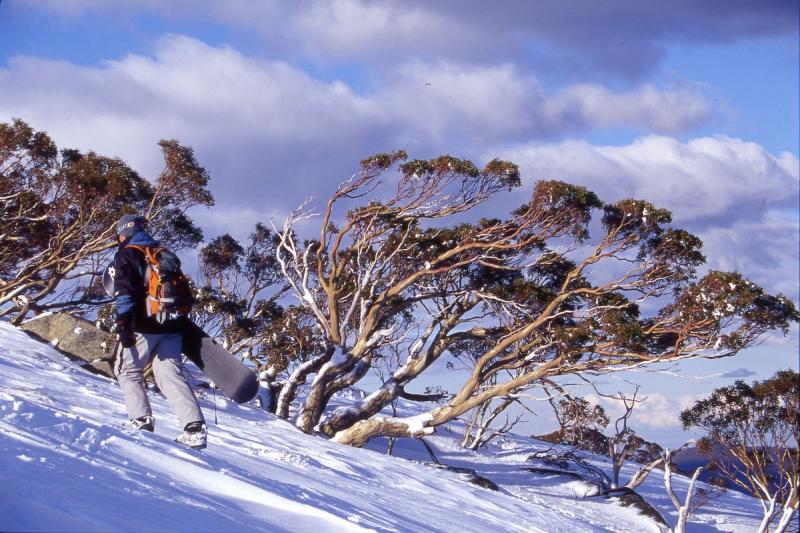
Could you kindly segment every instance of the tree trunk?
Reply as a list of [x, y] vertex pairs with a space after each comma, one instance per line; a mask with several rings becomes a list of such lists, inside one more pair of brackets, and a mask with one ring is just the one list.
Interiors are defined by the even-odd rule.
[[465, 448], [472, 451], [476, 451], [481, 446], [483, 438], [486, 432], [486, 427], [479, 427], [478, 431], [475, 434], [471, 442]]
[[797, 501], [794, 502], [794, 507], [791, 503], [791, 495], [789, 499], [784, 505], [782, 515], [778, 525], [775, 530], [775, 533], [784, 533], [788, 527], [791, 522], [793, 517], [797, 510]]
[[398, 418], [375, 417], [357, 422], [352, 426], [336, 433], [333, 438], [334, 441], [359, 447], [364, 446], [369, 439], [381, 436], [412, 437], [433, 433], [435, 427], [450, 421], [498, 396], [508, 396], [511, 392], [527, 385], [541, 378], [550, 368], [559, 365], [564, 359], [560, 356], [545, 363], [539, 365], [537, 369], [520, 378], [516, 378], [509, 382], [476, 393], [482, 381], [479, 375], [473, 375], [463, 386], [459, 394], [449, 403], [414, 417]]
[[688, 508], [682, 506], [679, 510], [679, 514], [677, 523], [673, 531], [675, 533], [685, 533], [686, 524], [688, 517]]
[[612, 457], [612, 465], [611, 488], [615, 489], [619, 488], [619, 476], [620, 472], [623, 462], [621, 457]]
[[288, 419], [290, 407], [297, 394], [298, 388], [306, 382], [306, 378], [311, 374], [315, 372], [331, 358], [334, 350], [330, 349], [323, 354], [315, 358], [300, 365], [290, 376], [283, 386], [278, 396], [277, 406], [275, 410], [276, 415], [283, 419]]
[[475, 442], [476, 438], [479, 438], [478, 433], [480, 433], [480, 429], [483, 425], [483, 420], [489, 405], [485, 403], [475, 410], [475, 412], [467, 425], [462, 443], [462, 448], [471, 449]]
[[768, 499], [769, 505], [764, 505], [764, 512], [761, 523], [760, 523], [758, 528], [757, 533], [765, 533], [769, 531], [769, 527], [777, 512], [775, 497]]
[[664, 460], [663, 458], [658, 458], [636, 471], [636, 472], [625, 486], [633, 490], [643, 483], [646, 479], [651, 471], [662, 464]]
[[[371, 355], [365, 359], [357, 360], [353, 367], [348, 372], [341, 374], [330, 382], [325, 389], [325, 401], [322, 407], [327, 406], [331, 397], [337, 392], [350, 387], [363, 378], [371, 367], [372, 360]], [[315, 423], [320, 421], [316, 419]]]
[[19, 326], [23, 321], [28, 313], [30, 308], [30, 306], [26, 304], [16, 312], [18, 313], [16, 315], [10, 322], [13, 326]]
[[325, 418], [320, 424], [320, 431], [327, 436], [334, 436], [337, 432], [345, 430], [360, 421], [365, 420], [377, 414], [399, 394], [397, 381], [392, 378], [385, 383], [381, 388], [372, 393], [364, 399], [350, 406], [338, 408], [328, 415]]
[[[403, 388], [418, 376], [439, 358], [448, 345], [442, 337], [458, 320], [466, 312], [476, 304], [477, 300], [471, 304], [462, 306], [442, 322], [435, 320], [431, 322], [426, 330], [418, 339], [415, 348], [411, 348], [407, 359], [381, 387], [359, 403], [350, 407], [338, 409], [323, 419], [319, 426], [321, 432], [330, 437], [349, 428], [354, 424], [374, 416], [393, 401], [404, 394]], [[336, 375], [349, 372], [342, 377], [331, 380], [324, 386], [328, 395], [356, 382], [369, 370], [373, 353], [368, 349], [349, 356], [348, 363], [352, 370], [343, 365]], [[314, 396], [313, 389], [303, 408], [303, 428], [298, 424], [301, 429], [308, 431], [320, 420], [325, 404], [317, 405], [311, 402], [319, 402], [320, 396]], [[433, 339], [424, 351], [420, 352], [433, 334]], [[426, 396], [418, 401], [429, 401], [431, 397]], [[321, 375], [327, 371], [323, 370]]]
[[509, 397], [503, 397], [499, 405], [487, 416], [488, 409], [491, 405], [492, 400], [489, 400], [482, 405], [480, 414], [478, 428], [471, 443], [466, 448], [475, 451], [491, 439], [483, 440], [487, 430], [497, 418], [502, 413], [513, 403], [513, 399]]
[[371, 439], [382, 436], [391, 438], [406, 437], [421, 437], [432, 434], [435, 428], [426, 426], [426, 422], [430, 420], [430, 415], [421, 415], [416, 417], [403, 418], [385, 417], [374, 417], [357, 423], [345, 430], [337, 433], [332, 440], [336, 442], [357, 447], [364, 447]]
[[685, 498], [683, 503], [681, 503], [674, 491], [672, 485], [672, 474], [671, 451], [667, 449], [664, 455], [664, 473], [665, 487], [668, 495], [678, 513], [678, 520], [673, 532], [676, 533], [685, 533], [686, 529], [686, 525], [691, 507], [691, 501], [694, 494], [696, 483], [704, 467], [697, 468], [694, 472], [690, 481]]
[[[353, 385], [363, 377], [370, 367], [369, 362], [357, 361], [352, 369], [341, 376], [341, 371], [333, 370], [325, 373], [325, 377], [318, 381], [315, 379], [310, 393], [301, 407], [296, 423], [297, 427], [308, 434], [320, 422], [325, 408], [333, 395], [337, 392]], [[325, 418], [319, 428], [321, 432], [327, 436], [331, 436], [336, 432], [330, 430], [325, 422], [329, 420], [337, 420], [335, 413]], [[348, 428], [355, 420], [343, 426]], [[383, 402], [382, 406], [387, 405]]]
[[327, 401], [336, 389], [333, 385], [336, 380], [342, 378], [343, 374], [353, 369], [357, 361], [350, 353], [340, 359], [334, 358], [324, 363], [313, 381], [309, 392], [299, 410], [295, 425], [305, 433], [310, 433], [319, 420]]
[[[352, 406], [345, 408], [339, 408], [325, 418], [320, 425], [320, 430], [328, 436], [332, 436], [341, 431], [346, 430], [356, 423], [366, 420], [375, 415], [397, 398], [406, 395], [403, 388], [418, 376], [434, 362], [435, 362], [444, 350], [445, 344], [435, 340], [424, 354], [416, 357], [411, 357], [379, 388], [362, 401]], [[419, 396], [411, 395], [410, 399], [417, 401], [431, 401], [437, 396]], [[369, 364], [362, 370], [368, 370]]]

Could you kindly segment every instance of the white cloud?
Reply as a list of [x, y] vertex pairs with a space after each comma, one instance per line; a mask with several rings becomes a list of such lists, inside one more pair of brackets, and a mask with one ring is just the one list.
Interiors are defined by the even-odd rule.
[[[230, 47], [213, 47], [192, 38], [174, 35], [161, 38], [152, 56], [132, 54], [91, 67], [31, 57], [15, 57], [0, 74], [5, 97], [0, 102], [0, 117], [18, 116], [53, 135], [59, 144], [119, 155], [150, 177], [160, 170], [160, 157], [155, 145], [157, 139], [174, 137], [195, 147], [202, 160], [208, 162], [236, 186], [252, 185], [255, 181], [306, 165], [305, 173], [287, 187], [305, 185], [312, 172], [316, 181], [330, 182], [331, 176], [319, 176], [319, 166], [332, 170], [337, 180], [342, 169], [353, 169], [357, 160], [376, 151], [405, 147], [450, 151], [455, 144], [465, 151], [475, 145], [559, 133], [565, 130], [603, 126], [643, 126], [641, 116], [657, 117], [656, 109], [674, 100], [671, 88], [662, 92], [649, 87], [637, 92], [616, 94], [599, 87], [580, 86], [550, 97], [534, 78], [509, 65], [474, 67], [445, 63], [409, 63], [369, 94], [359, 94], [342, 81], [320, 81], [292, 64], [249, 57]], [[603, 96], [621, 110], [627, 100], [637, 113], [598, 112]], [[561, 109], [565, 100], [575, 104], [576, 111], [568, 116]], [[684, 106], [691, 111], [686, 124], [693, 122], [693, 106]], [[658, 128], [660, 119], [649, 126]]]
[[50, 132], [61, 146], [72, 146], [120, 156], [150, 177], [160, 170], [160, 156], [155, 142], [162, 138], [176, 138], [195, 147], [202, 162], [214, 161], [217, 168], [239, 185], [252, 184], [272, 174], [266, 164], [273, 157], [272, 162], [311, 159], [310, 153], [334, 152], [369, 135], [369, 129], [381, 120], [371, 103], [356, 95], [341, 82], [321, 82], [286, 63], [255, 60], [227, 47], [215, 48], [186, 37], [172, 36], [162, 39], [152, 57], [132, 55], [94, 67], [83, 67], [62, 62], [25, 57], [14, 58], [8, 69], [0, 70], [0, 83], [4, 88], [4, 97], [0, 104], [0, 117], [21, 117], [33, 126]]
[[[660, 91], [648, 86], [629, 93], [614, 93], [602, 87], [579, 85], [550, 96], [535, 77], [511, 65], [469, 66], [446, 63], [409, 62], [369, 94], [360, 94], [342, 81], [322, 81], [289, 63], [249, 57], [230, 47], [214, 47], [184, 36], [165, 36], [150, 55], [130, 55], [90, 67], [30, 57], [16, 57], [0, 73], [0, 84], [4, 91], [0, 106], [0, 121], [17, 116], [50, 133], [61, 147], [75, 147], [121, 157], [150, 179], [159, 173], [162, 163], [157, 140], [173, 137], [194, 147], [199, 161], [208, 168], [220, 206], [286, 213], [311, 194], [324, 198], [355, 169], [358, 160], [372, 153], [406, 146], [415, 157], [460, 150], [459, 156], [491, 143], [498, 147], [521, 138], [559, 134], [576, 127], [643, 126], [642, 119], [669, 129], [682, 120], [692, 122], [703, 105], [680, 105], [688, 114], [665, 119], [658, 109], [693, 98], [685, 87]], [[590, 186], [607, 201], [630, 196], [645, 198], [675, 211], [677, 224], [723, 215], [750, 205], [765, 206], [798, 198], [798, 159], [791, 154], [771, 155], [759, 145], [727, 137], [709, 137], [683, 142], [664, 136], [646, 136], [627, 146], [595, 146], [575, 140], [557, 144], [531, 144], [502, 153], [486, 153], [483, 161], [501, 155], [521, 164], [525, 179], [556, 178]], [[744, 246], [741, 235], [759, 243], [760, 227], [746, 226], [720, 229], [703, 236], [723, 267], [730, 266], [752, 276], [754, 268], [789, 285], [791, 278], [780, 273], [796, 272], [796, 257], [785, 251], [797, 243], [786, 236], [794, 227], [765, 227], [768, 234], [784, 235], [777, 246], [766, 244], [772, 263], [754, 264], [761, 252]], [[749, 222], [760, 225], [760, 214]]]
[[364, 2], [357, 0], [326, 0], [312, 2], [303, 7], [294, 18], [293, 28], [306, 37], [304, 41], [308, 50], [317, 55], [355, 57], [382, 55], [401, 49], [416, 48], [430, 48], [439, 49], [458, 46], [455, 39], [459, 34], [468, 35], [469, 28], [463, 26], [455, 20], [423, 7], [385, 2]]
[[430, 64], [416, 62], [404, 65], [396, 71], [395, 75], [385, 82], [385, 88], [376, 97], [397, 116], [398, 121], [411, 136], [424, 131], [427, 137], [436, 140], [455, 135], [473, 141], [495, 140], [518, 137], [538, 130], [551, 129], [536, 121], [536, 105], [544, 100], [543, 92], [535, 78], [523, 75], [512, 64], [486, 67], [468, 67], [446, 63]]
[[388, 109], [396, 113], [413, 133], [427, 130], [433, 138], [460, 133], [474, 141], [484, 142], [556, 135], [566, 132], [581, 131], [598, 128], [639, 128], [658, 131], [677, 131], [691, 128], [706, 122], [710, 113], [709, 103], [699, 88], [684, 86], [660, 90], [650, 85], [630, 92], [614, 92], [601, 86], [586, 84], [571, 86], [556, 94], [548, 94], [535, 77], [524, 73], [512, 64], [489, 66], [466, 66], [444, 62], [430, 63], [412, 62], [402, 66], [385, 83], [386, 88], [374, 95]]
[[757, 213], [738, 221], [721, 226], [703, 229], [701, 235], [709, 262], [707, 267], [717, 270], [741, 272], [770, 291], [783, 293], [796, 303], [800, 297], [798, 282], [800, 275], [800, 226], [795, 213], [768, 212], [764, 214]]
[[796, 207], [800, 198], [800, 172], [797, 158], [788, 152], [775, 156], [757, 144], [724, 136], [698, 138], [685, 142], [662, 136], [647, 136], [625, 146], [594, 146], [582, 141], [569, 141], [557, 144], [536, 143], [501, 153], [503, 157], [520, 164], [522, 175], [530, 183], [540, 179], [558, 179], [589, 187], [608, 203], [631, 197], [644, 199], [673, 212], [673, 225], [693, 231], [703, 240], [708, 269], [739, 272], [762, 286], [770, 293], [783, 293], [797, 303], [799, 295], [797, 281], [800, 277], [800, 227], [798, 223]]
[[[130, 55], [119, 61], [109, 63], [108, 74], [118, 74], [136, 86], [151, 93], [160, 110], [193, 122], [207, 121], [213, 125], [228, 123], [241, 132], [252, 132], [280, 142], [317, 141], [327, 138], [332, 128], [349, 122], [355, 125], [374, 121], [368, 104], [341, 82], [326, 83], [315, 80], [303, 71], [283, 62], [251, 59], [228, 47], [216, 48], [186, 37], [172, 36], [162, 40], [154, 58]], [[214, 137], [217, 132], [210, 128], [205, 133]]]
[[650, 135], [623, 146], [595, 146], [583, 141], [568, 141], [557, 144], [534, 143], [502, 152], [502, 156], [519, 164], [524, 178], [531, 182], [541, 179], [558, 179], [588, 186], [608, 202], [631, 197], [645, 199], [672, 211], [678, 224], [691, 220], [727, 215], [734, 209], [749, 206], [757, 212], [765, 205], [788, 202], [796, 206], [798, 194], [798, 159], [788, 152], [775, 157], [758, 144], [726, 136], [704, 137], [683, 142], [670, 137]]
[[[646, 426], [652, 428], [680, 427], [680, 412], [694, 404], [703, 395], [683, 395], [669, 396], [659, 393], [650, 393], [637, 396], [646, 400], [637, 404], [630, 420], [630, 425], [635, 431], [637, 427]], [[593, 393], [584, 397], [592, 404], [602, 406], [611, 420], [609, 426], [613, 427], [614, 421], [624, 413], [624, 407], [620, 401], [598, 396]]]
[[596, 127], [612, 128], [622, 126], [652, 130], [659, 132], [677, 132], [698, 126], [706, 122], [710, 116], [710, 105], [698, 87], [686, 85], [672, 87], [664, 92], [649, 84], [637, 90], [627, 93], [615, 93], [603, 87], [593, 85], [583, 84], [567, 88], [564, 92], [545, 102], [544, 113], [554, 121], [564, 124], [574, 121], [576, 127], [591, 124]]

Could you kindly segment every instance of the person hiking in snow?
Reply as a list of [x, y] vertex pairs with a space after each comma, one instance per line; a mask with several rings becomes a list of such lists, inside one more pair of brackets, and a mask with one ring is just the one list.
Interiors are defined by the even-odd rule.
[[145, 229], [146, 218], [134, 215], [124, 215], [117, 224], [116, 232], [119, 245], [114, 258], [114, 290], [117, 332], [122, 349], [116, 364], [116, 372], [130, 422], [135, 428], [153, 432], [155, 423], [145, 387], [144, 369], [151, 362], [156, 384], [166, 397], [172, 409], [184, 429], [175, 441], [196, 448], [203, 448], [206, 444], [206, 424], [197, 400], [181, 371], [182, 334], [180, 318], [161, 321], [150, 315], [146, 304], [148, 296], [145, 277], [148, 271], [147, 249], [159, 245]]

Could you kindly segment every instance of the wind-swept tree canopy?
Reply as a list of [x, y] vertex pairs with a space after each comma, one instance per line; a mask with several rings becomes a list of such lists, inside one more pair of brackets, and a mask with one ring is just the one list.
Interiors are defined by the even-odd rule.
[[103, 300], [98, 275], [107, 260], [107, 251], [114, 247], [114, 222], [124, 213], [137, 213], [147, 216], [150, 228], [156, 236], [174, 249], [197, 245], [202, 239], [202, 234], [185, 212], [192, 206], [214, 204], [206, 187], [209, 179], [204, 169], [198, 165], [190, 148], [182, 146], [176, 141], [160, 142], [166, 165], [153, 186], [119, 159], [69, 149], [59, 150], [46, 133], [35, 131], [21, 120], [0, 124], [0, 219], [0, 315], [14, 314], [19, 321], [30, 311], [85, 305]]
[[[295, 378], [299, 383], [316, 374], [295, 423], [307, 432], [316, 427], [341, 442], [361, 445], [371, 437], [420, 435], [493, 399], [508, 396], [545, 378], [574, 373], [615, 371], [695, 357], [730, 357], [770, 330], [784, 331], [798, 316], [793, 304], [781, 295], [772, 296], [737, 273], [711, 272], [698, 279], [695, 273], [705, 260], [698, 237], [671, 226], [671, 213], [642, 200], [628, 199], [608, 205], [584, 187], [552, 180], [535, 183], [528, 201], [502, 218], [483, 218], [475, 222], [462, 222], [466, 213], [503, 190], [521, 186], [517, 166], [497, 159], [481, 169], [469, 162], [448, 156], [425, 161], [408, 161], [405, 152], [378, 155], [363, 161], [361, 171], [339, 187], [322, 212], [319, 239], [300, 243], [293, 230], [297, 223], [314, 215], [305, 205], [289, 216], [278, 235], [277, 258], [286, 281], [323, 334], [324, 347]], [[453, 399], [415, 420], [381, 417], [378, 412], [443, 355], [469, 359], [469, 374]], [[356, 406], [324, 413], [330, 395], [360, 380], [383, 349], [400, 345], [406, 356], [385, 383]], [[589, 232], [595, 219], [600, 232]]]

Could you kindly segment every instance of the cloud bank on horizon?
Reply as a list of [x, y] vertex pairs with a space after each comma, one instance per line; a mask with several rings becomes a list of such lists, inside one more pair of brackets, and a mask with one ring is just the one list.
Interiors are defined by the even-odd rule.
[[[800, 165], [798, 158], [798, 4], [782, 0], [732, 2], [679, 0], [665, 5], [627, 0], [593, 3], [571, 0], [537, 2], [309, 0], [293, 2], [119, 0], [5, 0], [0, 6], [0, 121], [18, 117], [51, 134], [59, 145], [120, 156], [148, 178], [160, 172], [159, 138], [175, 138], [194, 147], [200, 162], [208, 168], [218, 204], [213, 213], [197, 213], [208, 238], [227, 231], [244, 237], [255, 222], [291, 210], [311, 194], [321, 201], [370, 154], [406, 147], [412, 157], [432, 157], [446, 152], [482, 163], [500, 156], [520, 164], [526, 187], [485, 208], [510, 210], [526, 200], [532, 183], [539, 179], [559, 179], [590, 187], [606, 201], [638, 196], [673, 211], [673, 221], [703, 238], [710, 268], [740, 271], [768, 288], [798, 300]], [[783, 355], [797, 348], [796, 330]], [[774, 367], [767, 365], [757, 376], [765, 378]]]

